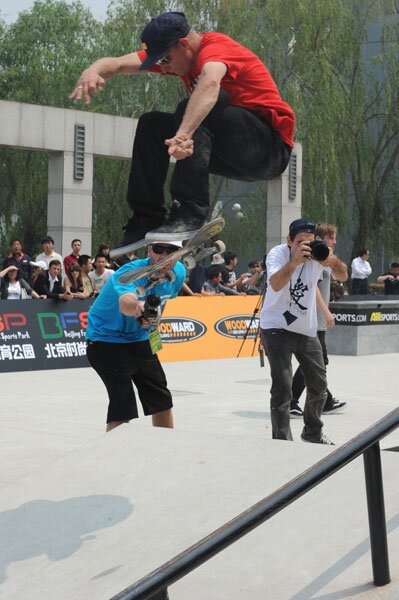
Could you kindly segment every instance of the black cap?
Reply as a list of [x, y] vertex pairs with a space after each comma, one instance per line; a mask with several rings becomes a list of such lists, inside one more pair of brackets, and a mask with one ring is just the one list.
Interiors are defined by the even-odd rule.
[[301, 218], [294, 221], [290, 224], [289, 231], [289, 237], [293, 240], [298, 233], [311, 233], [315, 234], [316, 225], [312, 220]]
[[168, 12], [157, 16], [148, 23], [141, 35], [142, 49], [146, 50], [147, 56], [138, 69], [143, 70], [151, 67], [166, 54], [168, 49], [174, 44], [189, 33], [190, 27], [184, 13], [178, 12]]

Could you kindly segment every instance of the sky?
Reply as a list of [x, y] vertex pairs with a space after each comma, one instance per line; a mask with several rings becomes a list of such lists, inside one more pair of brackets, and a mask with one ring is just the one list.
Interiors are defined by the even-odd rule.
[[[22, 11], [32, 9], [35, 0], [0, 0], [0, 16], [8, 25], [18, 19], [18, 13]], [[98, 20], [103, 20], [106, 16], [106, 10], [111, 0], [81, 0], [81, 3], [85, 6], [90, 9], [94, 17]], [[66, 0], [69, 4], [73, 4], [72, 0]]]

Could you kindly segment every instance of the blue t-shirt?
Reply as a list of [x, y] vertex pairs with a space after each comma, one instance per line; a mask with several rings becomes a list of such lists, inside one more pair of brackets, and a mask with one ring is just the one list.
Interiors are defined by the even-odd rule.
[[139, 296], [136, 291], [137, 285], [145, 286], [148, 282], [148, 278], [141, 278], [129, 284], [120, 284], [118, 278], [121, 274], [134, 269], [149, 265], [150, 258], [142, 260], [135, 260], [124, 265], [110, 277], [89, 311], [88, 316], [88, 322], [85, 339], [93, 341], [103, 341], [111, 343], [127, 343], [148, 340], [148, 329], [142, 328], [135, 317], [122, 314], [119, 309], [119, 297], [126, 293], [131, 292], [136, 294], [140, 300], [144, 300], [149, 295], [154, 293], [160, 296], [162, 306], [168, 299], [176, 297], [184, 282], [186, 273], [185, 268], [181, 262], [177, 262], [173, 268], [176, 278], [174, 282], [163, 282], [153, 287], [146, 292], [146, 296]]

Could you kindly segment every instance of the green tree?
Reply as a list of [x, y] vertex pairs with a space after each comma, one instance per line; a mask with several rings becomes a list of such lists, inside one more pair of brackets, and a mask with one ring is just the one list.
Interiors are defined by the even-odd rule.
[[[47, 0], [36, 3], [31, 11], [21, 14], [17, 22], [8, 27], [0, 21], [0, 98], [58, 106], [70, 106], [67, 96], [82, 69], [101, 56], [126, 54], [139, 47], [140, 31], [150, 17], [166, 10], [184, 10], [197, 31], [215, 30], [224, 32], [252, 49], [265, 62], [280, 89], [282, 97], [293, 106], [297, 120], [296, 138], [304, 145], [303, 212], [314, 219], [335, 222], [352, 240], [352, 253], [358, 245], [377, 244], [384, 237], [386, 252], [399, 254], [396, 226], [399, 206], [398, 190], [398, 105], [399, 83], [398, 21], [394, 0], [296, 0], [203, 0], [200, 9], [197, 0], [168, 1], [150, 0], [117, 0], [111, 3], [105, 24], [96, 23], [79, 2], [69, 6], [62, 1]], [[21, 232], [30, 240], [33, 222], [39, 223], [40, 237], [45, 231], [47, 158], [37, 153], [0, 151], [2, 230]], [[116, 77], [92, 102], [88, 110], [133, 117], [149, 110], [172, 110], [184, 93], [178, 78], [144, 75], [139, 77]], [[104, 239], [114, 243], [128, 212], [125, 201], [129, 162], [96, 159], [94, 190], [94, 243]], [[265, 218], [265, 185], [257, 188], [247, 186], [248, 204], [254, 204], [255, 214], [245, 205], [245, 212], [252, 221], [245, 247], [250, 257], [258, 251], [249, 247], [252, 239], [257, 246], [264, 238], [265, 222], [254, 216]], [[223, 183], [223, 194], [233, 196], [237, 193], [236, 185]], [[226, 226], [226, 235], [237, 241], [234, 222]], [[212, 195], [217, 193], [219, 179], [211, 177]], [[11, 219], [12, 215], [19, 215], [15, 223]]]
[[[46, 0], [42, 2], [36, 2], [31, 10], [21, 13], [17, 21], [9, 26], [0, 26], [0, 98], [10, 100], [62, 107], [71, 107], [67, 95], [86, 62], [92, 60], [92, 50], [96, 45], [101, 29], [89, 12], [78, 2], [72, 5], [60, 1]], [[9, 150], [1, 149], [0, 154], [0, 179], [1, 183], [0, 204], [2, 218], [0, 225], [2, 232], [2, 251], [5, 252], [10, 236], [19, 236], [29, 254], [38, 250], [38, 242], [46, 233], [47, 189], [47, 177], [48, 163], [46, 153], [41, 152]]]
[[294, 108], [297, 119], [297, 137], [304, 147], [303, 196], [304, 212], [315, 219], [335, 222], [352, 238], [352, 257], [359, 246], [373, 244], [378, 245], [383, 235], [393, 254], [399, 251], [395, 223], [399, 206], [397, 190], [398, 170], [398, 129], [399, 55], [398, 18], [394, 2], [390, 0], [331, 0], [327, 3], [320, 0], [300, 0], [294, 3], [272, 0], [265, 5], [265, 37], [270, 40], [271, 67], [282, 92]]
[[[328, 0], [298, 0], [294, 2], [287, 0], [221, 0], [217, 2], [209, 1], [201, 14], [212, 26], [251, 48], [263, 60], [275, 79], [283, 98], [291, 104], [296, 114], [296, 139], [303, 144], [303, 212], [317, 220], [336, 222], [352, 241], [352, 256], [359, 245], [379, 244], [383, 237], [387, 248], [393, 254], [399, 254], [399, 244], [396, 233], [397, 212], [399, 208], [398, 187], [398, 156], [399, 32], [397, 11], [393, 0]], [[193, 3], [185, 2], [191, 8]], [[259, 221], [253, 227], [260, 227]]]

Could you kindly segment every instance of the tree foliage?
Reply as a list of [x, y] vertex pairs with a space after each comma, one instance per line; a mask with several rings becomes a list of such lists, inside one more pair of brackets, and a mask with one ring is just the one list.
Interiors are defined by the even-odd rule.
[[[140, 32], [149, 18], [166, 10], [183, 10], [197, 31], [214, 30], [224, 32], [250, 48], [265, 62], [285, 99], [293, 106], [297, 120], [296, 139], [303, 144], [303, 213], [318, 220], [335, 222], [350, 241], [352, 254], [361, 245], [377, 245], [383, 236], [386, 252], [393, 256], [399, 254], [399, 242], [396, 235], [399, 205], [398, 189], [399, 119], [398, 113], [399, 77], [398, 17], [394, 0], [266, 0], [189, 0], [112, 0], [104, 23], [96, 22], [79, 1], [71, 5], [61, 0], [36, 1], [32, 9], [21, 14], [16, 22], [9, 26], [0, 21], [0, 98], [63, 107], [69, 107], [68, 95], [81, 71], [98, 57], [126, 54], [139, 47]], [[47, 162], [45, 154], [0, 150], [0, 201], [3, 232], [20, 234], [29, 250], [46, 231]], [[183, 94], [178, 78], [144, 75], [139, 77], [115, 77], [92, 102], [88, 110], [133, 117], [150, 110], [172, 110]], [[93, 246], [104, 239], [115, 243], [127, 214], [125, 198], [129, 166], [127, 162], [95, 159]], [[239, 232], [237, 222], [229, 220], [225, 235], [243, 246], [234, 250], [252, 257], [264, 243], [265, 227], [264, 185], [238, 191], [249, 199], [243, 204], [246, 216]], [[236, 186], [223, 184], [223, 194], [227, 200], [237, 194]], [[218, 179], [211, 178], [212, 191], [218, 190]]]
[[[16, 22], [0, 29], [0, 97], [3, 99], [61, 107], [71, 107], [67, 97], [77, 77], [88, 61], [94, 60], [92, 52], [98, 43], [101, 27], [92, 17], [89, 11], [78, 2], [72, 5], [57, 0], [46, 0], [42, 2], [36, 2], [31, 10], [22, 12]], [[10, 235], [20, 237], [27, 252], [33, 253], [38, 249], [40, 240], [46, 234], [47, 190], [47, 179], [48, 163], [46, 153], [41, 152], [6, 150], [0, 151], [0, 197], [2, 241], [2, 251], [6, 251]]]
[[[304, 211], [315, 219], [336, 222], [352, 241], [352, 257], [360, 246], [373, 244], [378, 247], [382, 236], [386, 239], [386, 248], [393, 255], [399, 252], [395, 220], [399, 206], [399, 197], [397, 192], [398, 166], [398, 149], [399, 39], [398, 16], [393, 0], [358, 1], [332, 0], [328, 2], [303, 0], [293, 3], [270, 0], [267, 4], [267, 27], [273, 31], [270, 51], [280, 76], [276, 77], [283, 94], [293, 106], [297, 117], [297, 137], [304, 147], [303, 194]], [[283, 40], [285, 53], [278, 52]]]

